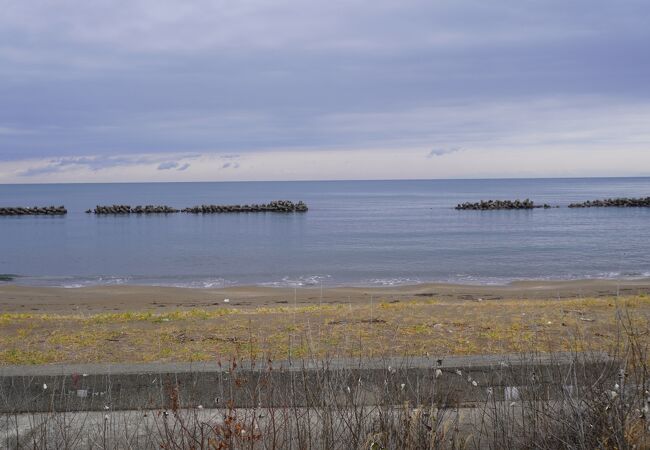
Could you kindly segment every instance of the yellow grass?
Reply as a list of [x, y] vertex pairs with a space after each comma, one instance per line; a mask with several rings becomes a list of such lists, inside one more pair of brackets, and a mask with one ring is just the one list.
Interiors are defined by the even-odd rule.
[[437, 355], [521, 352], [526, 351], [563, 351], [579, 349], [608, 350], [614, 343], [619, 330], [616, 312], [629, 314], [629, 320], [641, 330], [647, 330], [650, 317], [650, 296], [641, 295], [621, 298], [580, 298], [553, 300], [496, 300], [483, 302], [416, 298], [397, 302], [377, 298], [373, 304], [338, 304], [247, 308], [197, 309], [159, 313], [153, 311], [108, 313], [90, 315], [0, 313], [0, 364], [34, 364], [64, 362], [208, 361], [233, 356], [280, 359], [320, 356]]

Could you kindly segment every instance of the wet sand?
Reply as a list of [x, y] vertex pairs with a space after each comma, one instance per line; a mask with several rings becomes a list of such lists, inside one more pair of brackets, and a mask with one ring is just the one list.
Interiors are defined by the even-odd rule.
[[360, 304], [372, 301], [390, 301], [395, 302], [419, 297], [463, 301], [496, 301], [506, 299], [541, 299], [603, 297], [615, 295], [634, 295], [650, 293], [650, 279], [633, 280], [521, 281], [502, 286], [437, 284], [438, 283], [391, 287], [339, 287], [322, 289], [312, 288], [237, 287], [217, 289], [198, 289], [148, 286], [102, 286], [70, 289], [62, 288], [17, 286], [8, 284], [0, 285], [0, 313], [94, 313], [124, 311], [158, 310], [162, 311], [192, 308], [210, 309], [214, 308], [275, 306], [299, 304], [340, 303]]

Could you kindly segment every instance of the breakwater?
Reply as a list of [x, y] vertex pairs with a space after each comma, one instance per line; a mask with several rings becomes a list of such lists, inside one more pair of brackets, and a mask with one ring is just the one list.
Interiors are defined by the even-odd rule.
[[67, 214], [67, 209], [63, 206], [50, 206], [46, 207], [4, 207], [0, 208], [0, 216], [12, 216], [35, 215], [63, 215]]
[[488, 201], [483, 200], [474, 203], [468, 202], [459, 204], [454, 208], [457, 210], [523, 210], [539, 208], [548, 209], [553, 207], [547, 204], [537, 205], [532, 201], [528, 199], [523, 200], [486, 200]]
[[165, 205], [159, 206], [152, 205], [142, 206], [139, 205], [132, 208], [130, 205], [121, 205], [99, 206], [99, 205], [93, 210], [87, 210], [86, 213], [92, 213], [100, 215], [105, 214], [161, 214], [178, 213], [179, 210]]
[[285, 213], [298, 212], [304, 212], [308, 211], [307, 205], [301, 201], [294, 203], [291, 201], [281, 201], [274, 201], [267, 204], [237, 205], [202, 205], [184, 209], [181, 211], [187, 213], [200, 214], [223, 213], [254, 212], [281, 212]]
[[614, 198], [599, 200], [588, 201], [579, 203], [573, 203], [569, 205], [569, 208], [580, 208], [603, 207], [650, 207], [650, 197], [643, 198]]
[[196, 214], [235, 213], [264, 212], [280, 212], [284, 213], [299, 212], [304, 212], [308, 211], [308, 207], [304, 202], [300, 201], [296, 203], [286, 200], [278, 200], [266, 204], [238, 205], [203, 205], [186, 208], [180, 210], [166, 205], [158, 206], [152, 205], [131, 207], [130, 205], [120, 205], [96, 206], [94, 210], [87, 210], [86, 213], [92, 213], [100, 215], [107, 215], [112, 214], [116, 215], [137, 214], [169, 214], [182, 212]]

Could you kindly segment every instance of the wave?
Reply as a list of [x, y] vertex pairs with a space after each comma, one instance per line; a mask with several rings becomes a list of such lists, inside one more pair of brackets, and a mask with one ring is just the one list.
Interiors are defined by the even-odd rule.
[[294, 277], [286, 276], [281, 279], [282, 280], [276, 281], [253, 283], [254, 285], [270, 287], [314, 287], [324, 285], [331, 287], [332, 275], [309, 275], [307, 276], [300, 276]]
[[242, 286], [252, 286], [286, 288], [317, 288], [321, 286], [326, 288], [343, 287], [387, 287], [426, 284], [427, 283], [444, 283], [466, 285], [500, 286], [519, 281], [564, 281], [601, 279], [610, 280], [630, 280], [650, 278], [650, 271], [611, 271], [609, 272], [565, 274], [561, 276], [556, 275], [523, 277], [490, 277], [467, 274], [457, 274], [452, 276], [436, 278], [403, 277], [370, 278], [357, 280], [349, 279], [338, 279], [331, 275], [317, 275], [285, 276], [276, 281], [232, 280], [221, 277], [195, 277], [187, 276], [165, 277], [123, 276], [41, 277], [0, 274], [0, 283], [11, 283], [21, 285], [73, 289], [97, 286], [116, 286], [125, 285], [170, 287], [200, 289], [215, 289]]

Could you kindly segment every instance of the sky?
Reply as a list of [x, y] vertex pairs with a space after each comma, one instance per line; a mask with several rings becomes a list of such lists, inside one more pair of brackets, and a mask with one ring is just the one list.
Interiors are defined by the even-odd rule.
[[650, 3], [646, 0], [507, 0], [207, 0], [179, 1], [157, 0], [0, 0], [0, 183], [284, 180], [624, 176], [650, 176]]

